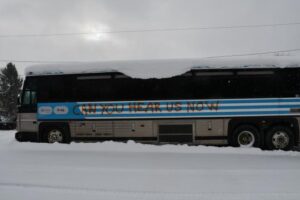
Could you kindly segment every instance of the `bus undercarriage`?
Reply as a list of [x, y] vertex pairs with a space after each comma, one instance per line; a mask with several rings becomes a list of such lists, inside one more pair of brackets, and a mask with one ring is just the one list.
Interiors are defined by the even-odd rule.
[[20, 141], [57, 142], [68, 143], [72, 141], [104, 141], [108, 140], [119, 141], [125, 141], [132, 140], [144, 143], [163, 144], [167, 143], [199, 145], [226, 145], [246, 147], [259, 147], [265, 149], [278, 149], [289, 150], [299, 145], [299, 129], [298, 125], [300, 118], [294, 117], [257, 117], [209, 119], [166, 119], [112, 120], [88, 120], [82, 121], [78, 120], [70, 121], [40, 121], [35, 123], [30, 121], [29, 116], [28, 120], [19, 121], [18, 126], [21, 131], [16, 134], [16, 139]]

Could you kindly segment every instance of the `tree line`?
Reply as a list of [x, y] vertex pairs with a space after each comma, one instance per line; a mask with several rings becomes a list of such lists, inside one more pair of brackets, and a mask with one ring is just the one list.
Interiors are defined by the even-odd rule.
[[19, 75], [17, 70], [14, 64], [10, 63], [8, 63], [5, 67], [0, 70], [0, 115], [2, 118], [6, 118], [8, 120], [15, 120], [17, 115], [17, 111], [18, 97], [20, 95], [23, 82], [23, 80]]

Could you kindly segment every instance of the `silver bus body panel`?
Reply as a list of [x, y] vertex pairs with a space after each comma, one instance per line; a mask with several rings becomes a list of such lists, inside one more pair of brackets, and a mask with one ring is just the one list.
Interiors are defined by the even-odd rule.
[[113, 121], [114, 132], [114, 136], [117, 137], [132, 137], [130, 138], [139, 137], [152, 137], [154, 136], [153, 127], [153, 121], [147, 121], [141, 120], [143, 121]]
[[[205, 119], [183, 120], [179, 119], [169, 120], [117, 120], [105, 121], [101, 120], [89, 121], [51, 121], [54, 122], [63, 122], [69, 124], [70, 132], [72, 138], [81, 138], [85, 139], [92, 138], [102, 140], [106, 138], [113, 139], [124, 138], [137, 139], [137, 141], [148, 143], [155, 143], [159, 142], [159, 125], [192, 125], [193, 129], [193, 144], [206, 145], [225, 145], [229, 143], [226, 138], [228, 134], [228, 128], [231, 118], [226, 118], [224, 119]], [[38, 133], [38, 128], [39, 124], [48, 121], [40, 121], [36, 124], [36, 114], [32, 113], [19, 113], [17, 127], [18, 132], [34, 132]], [[300, 117], [296, 117], [297, 120], [300, 125]], [[148, 140], [144, 138], [156, 138], [158, 139]], [[300, 146], [300, 139], [298, 140], [298, 146]], [[300, 126], [299, 128], [299, 132], [300, 134]], [[300, 135], [297, 137], [300, 138]]]
[[175, 120], [125, 120], [103, 121], [77, 121], [65, 122], [69, 124], [71, 137], [76, 138], [97, 138], [101, 139], [110, 138], [116, 138], [114, 139], [123, 138], [137, 139], [144, 138], [157, 138], [157, 140], [153, 140], [153, 142], [159, 142], [159, 125], [192, 125], [193, 143], [196, 144], [226, 144], [228, 140], [222, 139], [196, 139], [196, 137], [210, 137], [227, 136], [227, 128], [229, 119], [206, 119], [184, 120], [177, 119]]
[[132, 137], [130, 138], [139, 137], [154, 137], [153, 126], [153, 121], [147, 120], [143, 121], [143, 120], [124, 120], [122, 121], [75, 121], [69, 122], [71, 134], [71, 137], [127, 137]]
[[38, 132], [37, 114], [35, 113], [18, 113], [17, 118], [17, 131], [20, 132]]
[[224, 136], [224, 128], [223, 119], [217, 119], [213, 120], [209, 119], [210, 120], [197, 120], [196, 123], [196, 136]]

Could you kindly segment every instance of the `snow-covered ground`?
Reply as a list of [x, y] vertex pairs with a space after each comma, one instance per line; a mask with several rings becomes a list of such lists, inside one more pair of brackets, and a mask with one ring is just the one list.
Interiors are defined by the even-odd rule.
[[195, 147], [170, 145], [158, 146], [137, 144], [133, 142], [123, 143], [108, 142], [98, 143], [73, 143], [69, 145], [56, 144], [19, 143], [14, 140], [14, 131], [0, 131], [0, 200], [26, 199], [35, 200], [63, 200], [70, 199], [74, 200], [81, 199], [129, 200], [158, 199], [170, 200], [185, 199], [206, 199], [239, 200], [258, 199], [277, 200], [300, 199], [300, 153], [276, 151], [272, 152], [262, 151], [258, 149], [238, 149], [227, 147], [205, 147], [201, 146]]

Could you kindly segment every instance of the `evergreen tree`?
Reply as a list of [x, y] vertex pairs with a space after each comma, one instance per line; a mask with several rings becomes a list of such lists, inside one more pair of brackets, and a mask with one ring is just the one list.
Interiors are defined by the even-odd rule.
[[0, 107], [4, 114], [6, 118], [12, 119], [16, 118], [17, 108], [17, 100], [19, 93], [20, 95], [23, 80], [19, 77], [17, 70], [14, 64], [8, 62], [7, 66], [0, 71]]

